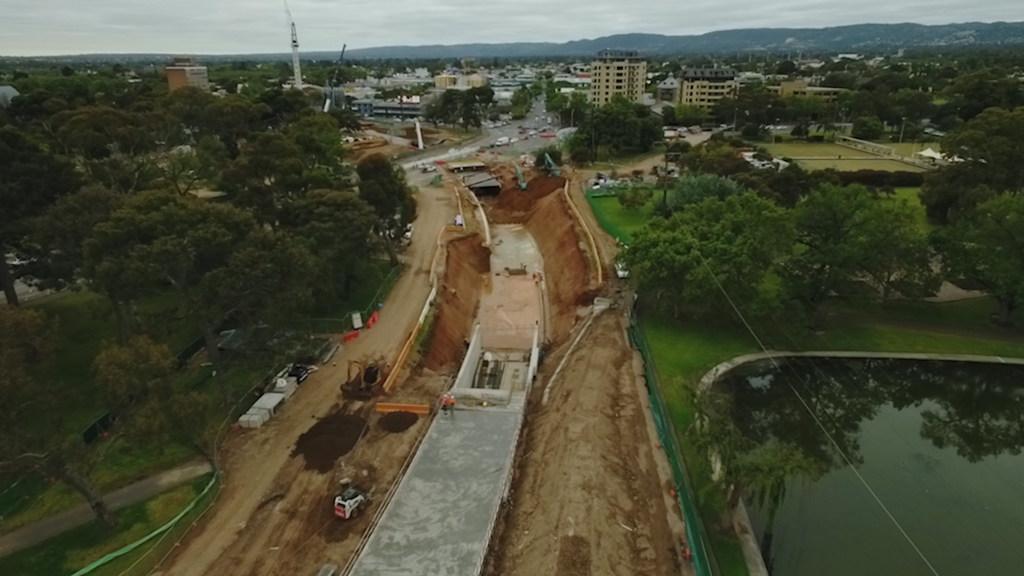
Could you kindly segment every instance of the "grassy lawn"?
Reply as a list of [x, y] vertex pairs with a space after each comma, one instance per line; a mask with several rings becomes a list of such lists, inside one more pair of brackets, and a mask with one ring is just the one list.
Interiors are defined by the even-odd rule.
[[587, 166], [587, 169], [603, 171], [619, 170], [634, 164], [640, 163], [663, 155], [665, 148], [663, 144], [655, 144], [654, 148], [650, 151], [638, 154], [613, 157], [605, 158], [601, 158], [597, 161]]
[[800, 160], [796, 161], [806, 170], [818, 170], [833, 169], [839, 171], [852, 171], [867, 170], [888, 171], [925, 172], [922, 168], [895, 160], [888, 160], [880, 158], [870, 160], [848, 159]]
[[760, 144], [774, 156], [779, 158], [786, 157], [792, 158], [809, 157], [828, 157], [869, 155], [868, 153], [854, 150], [846, 147], [831, 143], [791, 142], [777, 142]]
[[[118, 525], [113, 528], [108, 528], [96, 522], [74, 529], [37, 546], [0, 559], [0, 573], [21, 576], [55, 576], [72, 573], [105, 555], [137, 540], [167, 522], [179, 513], [198, 495], [209, 480], [209, 475], [178, 488], [168, 491], [145, 502], [134, 505], [117, 512]], [[150, 546], [144, 546], [92, 573], [101, 576], [115, 576], [131, 566]], [[145, 574], [161, 554], [150, 554], [130, 574]], [[187, 525], [190, 515], [182, 519], [177, 526]], [[199, 505], [193, 515], [202, 509]]]
[[603, 197], [588, 197], [588, 201], [592, 207], [593, 211], [601, 226], [619, 241], [628, 244], [631, 240], [631, 234], [642, 227], [646, 221], [650, 218], [653, 207], [653, 203], [643, 208], [633, 209], [624, 208], [619, 202], [617, 197], [611, 196]]
[[[199, 457], [192, 449], [175, 443], [154, 441], [148, 442], [130, 441], [116, 436], [109, 440], [98, 442], [85, 449], [86, 458], [95, 463], [91, 468], [89, 476], [98, 491], [105, 493]], [[35, 521], [84, 503], [82, 497], [62, 483], [51, 483], [33, 473], [18, 477], [5, 477], [0, 492], [0, 533], [5, 533]], [[211, 393], [226, 396], [224, 405], [233, 404], [274, 367], [274, 359], [257, 357], [230, 361], [219, 368], [217, 376], [213, 376], [214, 367], [192, 367], [179, 376], [186, 385], [207, 388]]]

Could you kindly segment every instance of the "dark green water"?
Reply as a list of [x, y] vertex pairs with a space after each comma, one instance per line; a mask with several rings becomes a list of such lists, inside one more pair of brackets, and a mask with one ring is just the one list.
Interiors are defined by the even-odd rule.
[[[762, 488], [746, 498], [762, 552], [773, 576], [833, 576], [1024, 575], [1024, 368], [1002, 365], [884, 360], [863, 361], [794, 359], [782, 362], [778, 371], [768, 363], [749, 364], [726, 376], [723, 384], [734, 392], [734, 416], [745, 437], [759, 443], [774, 439], [796, 447], [804, 465], [788, 476], [781, 491]], [[831, 434], [865, 481], [860, 481], [821, 429]], [[903, 535], [865, 485], [869, 485], [908, 536]], [[819, 417], [820, 427], [797, 398], [794, 387]]]

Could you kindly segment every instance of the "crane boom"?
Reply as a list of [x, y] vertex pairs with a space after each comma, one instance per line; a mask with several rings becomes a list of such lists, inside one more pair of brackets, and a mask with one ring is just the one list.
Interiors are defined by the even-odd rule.
[[303, 85], [299, 53], [299, 45], [295, 23], [286, 0], [284, 0], [284, 5], [290, 26], [291, 39], [292, 59], [294, 78], [294, 85], [297, 90], [303, 90]]
[[325, 113], [329, 112], [335, 102], [335, 88], [338, 84], [338, 79], [339, 73], [344, 61], [345, 52], [347, 48], [347, 44], [344, 44], [331, 78], [325, 91], [325, 99], [323, 107], [323, 112]]

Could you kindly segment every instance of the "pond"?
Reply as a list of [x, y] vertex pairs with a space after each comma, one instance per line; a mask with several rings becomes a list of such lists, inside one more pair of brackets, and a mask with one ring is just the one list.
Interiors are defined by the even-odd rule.
[[786, 480], [750, 488], [746, 500], [762, 554], [773, 576], [896, 576], [1024, 574], [1024, 367], [998, 364], [896, 360], [796, 359], [781, 360], [777, 367], [766, 361], [741, 366], [721, 379], [722, 389], [733, 391], [732, 412], [743, 437], [754, 446], [783, 445], [790, 447], [787, 465], [774, 464]]

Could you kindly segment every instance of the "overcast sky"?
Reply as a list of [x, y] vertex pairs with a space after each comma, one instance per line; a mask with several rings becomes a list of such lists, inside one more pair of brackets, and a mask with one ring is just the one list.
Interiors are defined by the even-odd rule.
[[[629, 32], [686, 34], [745, 27], [812, 27], [869, 22], [903, 22], [938, 23], [1024, 19], [1021, 0], [648, 0], [637, 2], [622, 0], [367, 0], [345, 2], [337, 0], [290, 0], [303, 50], [338, 50], [343, 42], [354, 48], [398, 44], [448, 44], [468, 42], [563, 41]], [[290, 48], [282, 0], [0, 0], [0, 55], [34, 55], [121, 52], [191, 53], [195, 54], [285, 52]]]

